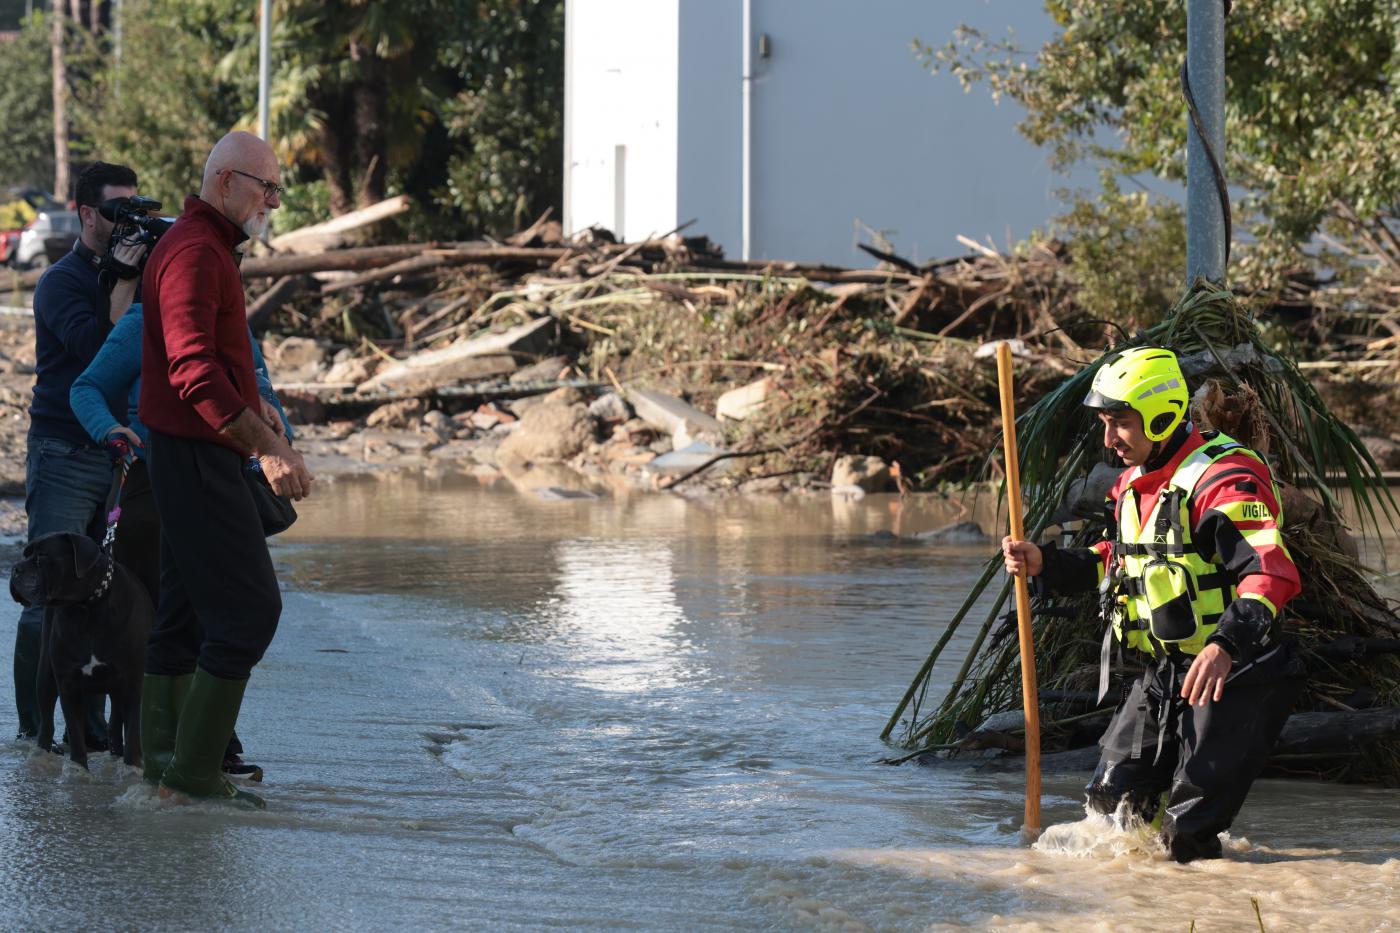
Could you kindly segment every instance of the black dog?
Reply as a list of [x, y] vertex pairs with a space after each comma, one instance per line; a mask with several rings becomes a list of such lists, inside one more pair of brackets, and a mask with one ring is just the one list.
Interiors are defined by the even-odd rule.
[[53, 533], [30, 542], [11, 571], [10, 587], [12, 598], [26, 606], [37, 605], [45, 607], [37, 689], [41, 723], [37, 744], [46, 751], [52, 749], [55, 699], [60, 700], [69, 735], [69, 758], [86, 768], [87, 764], [83, 696], [96, 693], [111, 696], [110, 748], [113, 755], [121, 755], [128, 765], [140, 764], [140, 702], [147, 635], [153, 623], [153, 605], [141, 582], [87, 536], [73, 533]]

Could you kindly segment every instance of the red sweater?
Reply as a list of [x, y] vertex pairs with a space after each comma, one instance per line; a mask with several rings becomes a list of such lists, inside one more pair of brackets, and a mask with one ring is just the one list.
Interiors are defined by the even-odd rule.
[[150, 428], [171, 435], [214, 442], [238, 449], [219, 432], [246, 408], [261, 410], [245, 309], [243, 285], [232, 249], [246, 238], [242, 230], [197, 196], [188, 196], [181, 216], [161, 239], [147, 261], [142, 284], [144, 323], [139, 418]]

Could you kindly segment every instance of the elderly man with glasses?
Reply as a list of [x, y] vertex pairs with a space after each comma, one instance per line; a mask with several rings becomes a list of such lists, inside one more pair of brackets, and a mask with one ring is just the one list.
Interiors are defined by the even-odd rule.
[[276, 493], [298, 500], [310, 493], [312, 478], [301, 457], [262, 415], [235, 249], [246, 240], [264, 235], [270, 213], [280, 206], [279, 164], [269, 145], [250, 133], [234, 132], [219, 141], [208, 156], [199, 197], [187, 197], [181, 217], [162, 238], [148, 261], [143, 282], [145, 308], [139, 417], [149, 429], [149, 473], [162, 531], [160, 587], [156, 621], [148, 643], [141, 724], [145, 776], [169, 800], [212, 799], [261, 808], [263, 800], [227, 782], [220, 768], [252, 668], [261, 660], [276, 631], [282, 603], [257, 504], [243, 472], [254, 458]]

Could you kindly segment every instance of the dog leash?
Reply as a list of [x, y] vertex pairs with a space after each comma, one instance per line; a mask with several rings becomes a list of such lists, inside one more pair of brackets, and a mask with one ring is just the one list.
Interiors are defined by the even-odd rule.
[[107, 526], [99, 549], [107, 561], [103, 581], [86, 601], [91, 602], [101, 599], [110, 588], [115, 574], [116, 561], [113, 555], [113, 547], [121, 514], [120, 500], [130, 467], [130, 448], [124, 438], [118, 436], [108, 441], [106, 446], [115, 466], [119, 467], [114, 476], [112, 486], [108, 496], [110, 504], [107, 516]]
[[113, 462], [119, 469], [114, 476], [112, 486], [108, 496], [109, 505], [106, 518], [107, 524], [101, 548], [110, 554], [115, 539], [117, 528], [122, 512], [120, 504], [121, 497], [130, 467], [131, 457], [130, 447], [124, 438], [119, 435], [107, 441], [107, 447]]

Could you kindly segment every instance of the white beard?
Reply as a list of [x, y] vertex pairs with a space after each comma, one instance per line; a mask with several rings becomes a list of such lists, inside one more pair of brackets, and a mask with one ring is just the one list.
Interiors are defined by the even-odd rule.
[[242, 230], [250, 239], [258, 241], [263, 240], [267, 232], [269, 224], [269, 219], [266, 212], [256, 212], [251, 215], [240, 225]]

